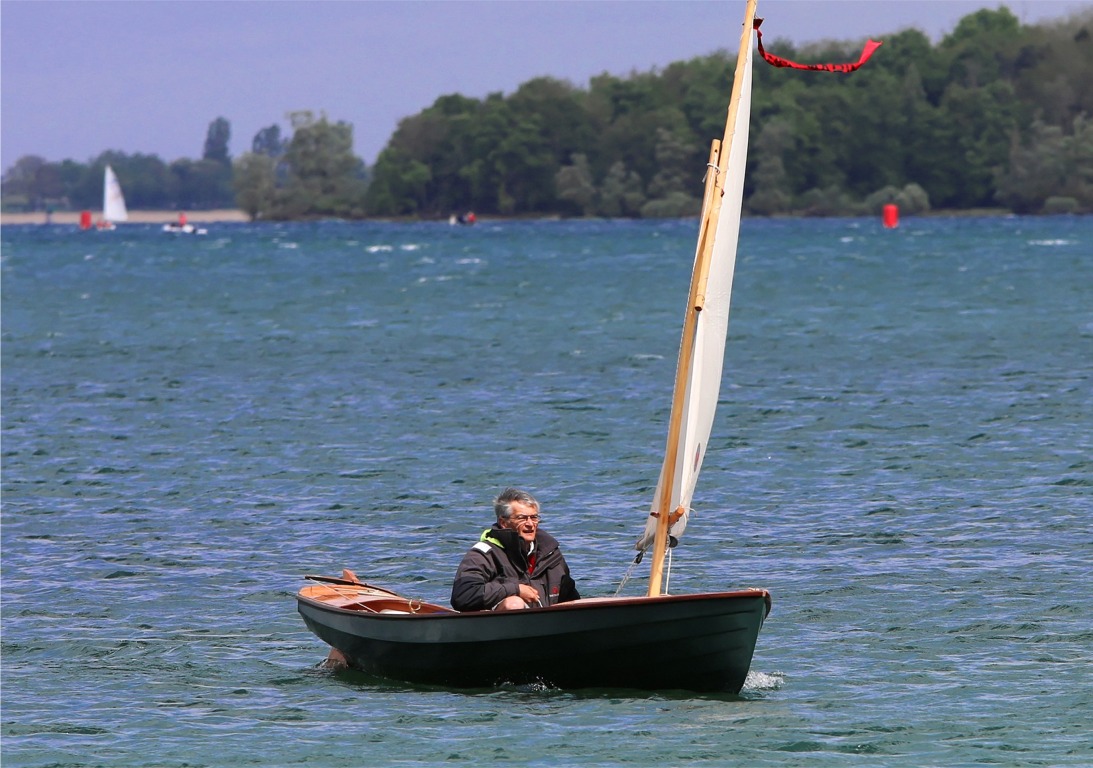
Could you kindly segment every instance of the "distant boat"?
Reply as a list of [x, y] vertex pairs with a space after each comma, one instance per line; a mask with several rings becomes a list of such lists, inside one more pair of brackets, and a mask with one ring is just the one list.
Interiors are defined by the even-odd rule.
[[711, 146], [701, 219], [679, 353], [665, 455], [645, 531], [636, 546], [640, 553], [652, 552], [649, 584], [646, 596], [589, 598], [528, 610], [458, 612], [362, 583], [348, 570], [340, 577], [307, 577], [320, 583], [302, 587], [297, 596], [298, 609], [308, 629], [344, 656], [349, 665], [381, 677], [455, 687], [492, 686], [502, 682], [547, 684], [567, 688], [609, 687], [739, 692], [744, 684], [761, 628], [771, 607], [771, 595], [763, 588], [695, 594], [667, 594], [666, 553], [683, 533], [718, 402], [740, 222], [751, 110], [752, 40], [756, 0], [747, 1], [724, 135]]
[[128, 221], [128, 214], [123, 192], [116, 175], [111, 167], [107, 164], [104, 175], [104, 189], [103, 212], [102, 218], [98, 224], [98, 229], [114, 229], [116, 223]]
[[185, 213], [180, 213], [177, 222], [173, 224], [169, 223], [164, 225], [162, 229], [165, 233], [184, 234], [192, 234], [203, 235], [207, 234], [207, 229], [203, 228], [199, 228], [187, 222]]
[[203, 228], [198, 228], [191, 224], [177, 225], [179, 224], [165, 224], [163, 227], [163, 231], [167, 233], [184, 234], [190, 234], [203, 235], [207, 234], [207, 229]]

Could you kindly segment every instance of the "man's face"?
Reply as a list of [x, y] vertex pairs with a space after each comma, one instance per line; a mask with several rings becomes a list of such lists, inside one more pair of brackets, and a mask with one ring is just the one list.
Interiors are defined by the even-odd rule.
[[512, 501], [511, 506], [512, 512], [509, 518], [503, 522], [504, 527], [517, 531], [523, 541], [534, 542], [539, 522], [539, 515], [537, 510], [533, 507], [518, 501]]

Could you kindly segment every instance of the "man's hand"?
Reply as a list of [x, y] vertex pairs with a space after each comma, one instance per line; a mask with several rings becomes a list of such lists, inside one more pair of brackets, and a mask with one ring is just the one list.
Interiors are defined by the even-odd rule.
[[541, 597], [537, 589], [527, 584], [520, 584], [518, 596], [528, 605], [541, 604]]

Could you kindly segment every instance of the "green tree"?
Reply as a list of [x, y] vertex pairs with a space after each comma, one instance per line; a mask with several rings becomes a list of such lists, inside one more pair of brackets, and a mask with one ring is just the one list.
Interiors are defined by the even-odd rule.
[[[506, 214], [517, 213], [517, 187], [531, 180], [519, 177], [522, 171], [537, 171], [521, 155], [525, 152], [534, 150], [529, 146], [538, 140], [538, 125], [518, 125], [517, 116], [499, 93], [487, 97], [478, 110], [474, 124], [468, 127], [468, 161], [459, 172], [468, 183], [471, 195], [478, 210]], [[525, 131], [523, 135], [518, 135], [519, 130]]]
[[[715, 54], [669, 65], [663, 73], [666, 92], [676, 95], [675, 102], [682, 113], [690, 130], [689, 135], [693, 140], [693, 147], [707, 147], [712, 140], [722, 138], [727, 117], [728, 104], [731, 93], [735, 60], [731, 60], [724, 51]], [[703, 162], [702, 152], [693, 148], [691, 158], [696, 162]]]
[[352, 126], [344, 122], [331, 123], [324, 115], [316, 120], [311, 112], [301, 111], [289, 114], [294, 132], [284, 157], [288, 175], [279, 206], [274, 215], [289, 218], [329, 216], [350, 218], [363, 217], [366, 185], [364, 164], [352, 151]]
[[409, 153], [389, 147], [381, 152], [373, 169], [373, 177], [366, 194], [366, 208], [372, 215], [385, 216], [413, 215], [422, 211], [425, 206], [428, 187], [431, 180], [431, 172], [428, 165], [411, 157]]
[[564, 166], [556, 173], [555, 183], [559, 199], [571, 203], [576, 211], [585, 216], [592, 215], [596, 209], [597, 201], [596, 189], [586, 155], [578, 153], [574, 155], [572, 164]]
[[983, 9], [962, 18], [952, 33], [943, 39], [940, 49], [944, 58], [949, 61], [949, 80], [972, 90], [1002, 79], [1008, 79], [1016, 74], [1020, 51], [1020, 22], [1008, 8], [1003, 6], [995, 10]]
[[900, 209], [910, 215], [924, 213], [930, 210], [930, 202], [928, 194], [920, 185], [914, 183], [910, 183], [903, 188], [895, 197], [895, 202]]
[[1011, 146], [1008, 169], [999, 172], [997, 195], [1000, 201], [1018, 213], [1037, 213], [1043, 210], [1049, 198], [1071, 198], [1076, 208], [1093, 211], [1093, 122], [1079, 116], [1074, 122], [1072, 132], [1068, 134], [1060, 127], [1036, 121], [1027, 144], [1015, 139]]
[[64, 202], [65, 188], [60, 166], [49, 163], [41, 156], [30, 155], [22, 157], [8, 170], [3, 179], [3, 197], [5, 207], [27, 211], [39, 211]]
[[591, 79], [588, 103], [600, 128], [596, 151], [588, 153], [595, 174], [602, 173], [617, 161], [622, 161], [628, 168], [637, 172], [644, 184], [648, 183], [657, 171], [655, 155], [657, 127], [665, 127], [670, 130], [686, 128], [686, 119], [678, 109], [671, 117], [661, 113], [670, 108], [661, 102], [656, 73], [633, 74], [628, 81], [605, 74]]
[[277, 197], [276, 162], [274, 158], [262, 153], [251, 152], [244, 154], [234, 162], [233, 187], [236, 195], [236, 205], [247, 214], [252, 221], [266, 217], [275, 209]]
[[466, 166], [474, 161], [472, 143], [482, 105], [478, 100], [456, 95], [441, 97], [429, 108], [419, 114], [402, 120], [384, 151], [377, 160], [368, 197], [369, 211], [381, 215], [438, 215], [475, 208], [486, 209], [483, 201], [476, 198]]
[[986, 87], [969, 89], [954, 82], [947, 90], [941, 105], [941, 126], [935, 136], [934, 161], [944, 173], [940, 179], [927, 186], [931, 199], [945, 208], [965, 208], [988, 207], [994, 204], [994, 181], [997, 169], [1007, 164], [1010, 144], [1009, 138], [1019, 126], [1018, 114], [1019, 106], [1016, 102], [1012, 87], [1004, 81], [998, 81]]
[[231, 133], [230, 122], [223, 117], [219, 117], [209, 124], [202, 159], [230, 166], [231, 162], [229, 151], [229, 146]]
[[749, 210], [760, 215], [774, 215], [789, 212], [792, 202], [792, 190], [790, 186], [784, 158], [793, 147], [793, 129], [789, 122], [783, 118], [774, 118], [765, 123], [754, 143], [758, 158], [752, 178], [754, 191], [746, 202]]
[[218, 161], [204, 159], [197, 161], [179, 159], [170, 164], [169, 169], [170, 178], [169, 193], [174, 207], [180, 209], [209, 209], [234, 204], [235, 196], [232, 188], [231, 169]]
[[867, 197], [864, 204], [865, 209], [875, 215], [880, 214], [885, 204], [895, 204], [904, 215], [912, 215], [927, 212], [930, 208], [928, 195], [922, 187], [916, 184], [909, 184], [902, 189], [892, 186], [888, 186], [875, 192]]
[[628, 169], [623, 161], [619, 160], [612, 165], [601, 184], [599, 196], [601, 214], [608, 217], [637, 217], [646, 200], [640, 176], [634, 171]]
[[938, 116], [939, 110], [929, 102], [923, 79], [916, 61], [912, 59], [906, 68], [899, 86], [901, 102], [900, 109], [904, 117], [904, 129], [895, 137], [902, 149], [901, 179], [911, 181], [925, 187], [932, 186], [946, 174], [948, 170], [933, 162], [934, 148], [932, 141], [941, 129], [941, 122]]
[[509, 186], [513, 191], [516, 210], [536, 212], [557, 210], [559, 200], [555, 185], [558, 172], [573, 155], [593, 142], [597, 134], [592, 119], [585, 108], [583, 94], [568, 83], [550, 78], [536, 78], [522, 85], [507, 101], [519, 136], [509, 138], [508, 149], [514, 155], [504, 164], [512, 179]]
[[573, 154], [589, 147], [596, 139], [596, 127], [585, 105], [586, 94], [567, 82], [545, 77], [539, 77], [522, 84], [508, 100], [518, 120], [525, 121], [534, 116], [541, 134], [542, 142], [558, 166], [569, 161]]
[[255, 154], [262, 155], [273, 158], [280, 158], [285, 152], [288, 143], [281, 135], [280, 125], [274, 124], [258, 131], [253, 138], [251, 152]]
[[648, 200], [641, 208], [642, 216], [651, 218], [695, 216], [699, 214], [702, 202], [698, 195], [702, 193], [703, 186], [700, 178], [694, 172], [700, 167], [692, 161], [694, 144], [664, 128], [658, 128], [657, 133], [656, 156], [658, 170], [647, 187]]

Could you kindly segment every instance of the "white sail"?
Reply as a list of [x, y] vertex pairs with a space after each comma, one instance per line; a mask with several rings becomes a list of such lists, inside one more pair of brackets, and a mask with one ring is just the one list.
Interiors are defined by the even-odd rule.
[[115, 174], [110, 166], [106, 166], [104, 177], [103, 221], [111, 223], [128, 221], [127, 210], [123, 193], [121, 187]]
[[[712, 224], [713, 242], [710, 249], [708, 277], [700, 310], [694, 310], [695, 323], [691, 350], [680, 349], [680, 365], [688, 365], [677, 378], [677, 387], [684, 386], [677, 441], [670, 439], [645, 531], [635, 548], [643, 551], [654, 542], [659, 516], [680, 510], [684, 513], [670, 526], [670, 536], [678, 538], [685, 528], [692, 498], [707, 448], [719, 396], [739, 230], [748, 142], [751, 102], [752, 59], [751, 48], [751, 12], [747, 15], [738, 67], [742, 72], [734, 88], [733, 99], [737, 99], [734, 120], [730, 103], [730, 119], [720, 151], [729, 155], [719, 162], [716, 172], [722, 174], [723, 191], [718, 212], [716, 199], [709, 214], [703, 214], [703, 228]], [[701, 232], [696, 262], [702, 255], [704, 240]], [[670, 492], [665, 499], [665, 484], [671, 482]], [[716, 216], [716, 222], [706, 222], [706, 215]], [[685, 327], [684, 345], [688, 335]], [[697, 293], [692, 285], [692, 297]]]

